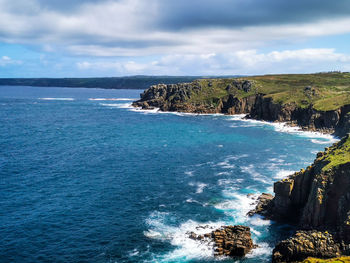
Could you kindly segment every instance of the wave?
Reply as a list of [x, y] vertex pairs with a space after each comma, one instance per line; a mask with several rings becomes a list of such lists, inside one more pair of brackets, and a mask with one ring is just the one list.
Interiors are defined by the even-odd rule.
[[246, 193], [240, 193], [236, 191], [232, 191], [232, 189], [227, 189], [223, 191], [224, 197], [229, 198], [224, 201], [213, 206], [217, 209], [222, 211], [233, 218], [232, 224], [243, 224], [247, 222], [249, 218], [248, 219], [247, 213], [255, 207], [255, 200], [258, 198], [259, 194], [252, 194], [248, 196]]
[[266, 258], [270, 258], [273, 250], [273, 248], [269, 246], [269, 244], [265, 242], [257, 242], [258, 247], [252, 250], [252, 252], [247, 254], [246, 257], [249, 258], [253, 258], [257, 257], [266, 256]]
[[323, 140], [311, 139], [311, 142], [317, 144], [329, 144], [330, 142], [330, 141], [334, 143], [334, 142], [339, 141], [335, 139], [333, 140]]
[[114, 108], [128, 109], [132, 107], [130, 103], [117, 103], [113, 104], [109, 103], [110, 104], [104, 103], [100, 103], [101, 106], [104, 106]]
[[256, 171], [254, 166], [255, 165], [251, 164], [250, 165], [242, 167], [240, 167], [242, 171], [243, 172], [249, 174], [252, 178], [253, 180], [258, 181], [265, 184], [271, 184], [272, 182], [270, 178], [268, 178], [265, 176]]
[[296, 171], [288, 170], [281, 170], [277, 172], [273, 178], [276, 179], [283, 179], [290, 175], [294, 174], [295, 172]]
[[149, 216], [149, 218], [145, 221], [150, 230], [144, 231], [144, 235], [149, 238], [156, 239], [169, 242], [172, 245], [176, 247], [173, 251], [168, 252], [167, 254], [159, 255], [153, 262], [167, 262], [172, 261], [179, 262], [179, 261], [196, 259], [213, 258], [214, 256], [213, 244], [191, 239], [187, 236], [189, 232], [194, 232], [197, 234], [202, 234], [209, 233], [225, 224], [222, 222], [209, 222], [202, 224], [192, 220], [189, 220], [177, 226], [173, 226], [167, 222], [175, 219], [168, 213], [164, 213], [156, 211]]
[[184, 174], [190, 176], [191, 178], [194, 174], [193, 175], [194, 171], [185, 171]]
[[45, 100], [60, 101], [73, 101], [76, 99], [72, 98], [54, 98], [48, 97], [46, 98], [37, 98], [40, 100]]
[[[227, 120], [230, 120], [243, 122], [248, 124], [238, 126], [234, 125], [231, 126], [236, 127], [250, 127], [257, 126], [268, 125], [273, 127], [275, 131], [280, 132], [292, 134], [295, 134], [299, 136], [313, 138], [317, 138], [322, 139], [322, 145], [323, 144], [330, 144], [338, 141], [340, 139], [338, 139], [334, 136], [329, 134], [325, 134], [318, 132], [306, 131], [297, 126], [290, 126], [288, 123], [284, 122], [272, 122], [250, 119], [248, 119], [244, 118], [248, 115], [242, 114], [237, 114], [239, 115], [234, 115]], [[315, 143], [320, 143], [321, 141], [312, 141]]]
[[252, 216], [249, 220], [250, 224], [254, 225], [255, 226], [267, 226], [271, 224], [271, 221], [269, 220], [263, 219], [263, 217], [259, 215], [256, 215]]
[[196, 182], [197, 183], [190, 182], [189, 184], [190, 186], [194, 186], [197, 187], [196, 192], [198, 194], [203, 192], [204, 188], [208, 186], [208, 185], [204, 183]]

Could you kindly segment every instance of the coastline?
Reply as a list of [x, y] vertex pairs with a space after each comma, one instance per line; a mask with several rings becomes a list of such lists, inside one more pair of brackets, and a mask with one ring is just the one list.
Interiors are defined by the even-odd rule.
[[[255, 123], [259, 125], [268, 125], [274, 127], [275, 130], [279, 132], [293, 134], [298, 134], [305, 137], [318, 138], [328, 139], [330, 144], [334, 143], [340, 140], [338, 136], [333, 133], [328, 132], [324, 131], [316, 131], [295, 125], [288, 122], [280, 121], [269, 121], [251, 118], [247, 118], [250, 114], [235, 114], [213, 113], [194, 113], [178, 111], [162, 111], [160, 108], [144, 109], [141, 107], [133, 106], [133, 103], [129, 104], [126, 104], [121, 107], [129, 109], [132, 111], [147, 114], [171, 114], [179, 116], [221, 116], [231, 118], [236, 121], [240, 121], [250, 123]], [[320, 144], [329, 144], [327, 142]]]
[[[150, 110], [154, 113], [165, 113], [183, 116], [189, 115], [192, 116], [208, 115], [221, 116], [232, 116], [233, 120], [251, 123], [256, 123], [259, 125], [268, 125], [273, 126], [276, 131], [290, 133], [308, 137], [315, 137], [315, 135], [320, 138], [327, 139], [327, 142], [313, 141], [314, 143], [327, 144], [331, 144], [339, 141], [340, 139], [328, 130], [322, 129], [319, 131], [305, 127], [299, 127], [293, 123], [290, 122], [278, 121], [271, 122], [252, 118], [247, 118], [248, 114], [228, 114], [230, 115], [219, 113], [192, 113], [177, 111], [164, 111], [159, 108], [153, 107], [149, 109], [142, 107], [135, 107], [135, 103], [133, 103], [134, 111], [141, 111], [146, 113]], [[287, 255], [281, 255], [278, 249], [286, 249], [282, 247], [279, 242], [273, 252], [273, 262], [284, 262], [286, 259], [288, 263], [296, 258], [304, 260], [305, 258], [301, 252], [293, 252], [289, 259]], [[333, 257], [342, 255], [339, 248], [338, 241], [332, 241], [334, 243], [330, 243], [326, 246], [334, 250], [329, 251], [323, 247], [317, 249], [320, 257], [330, 257], [326, 255], [330, 255]], [[316, 245], [320, 241], [317, 239], [313, 239], [308, 241]], [[324, 234], [320, 232], [310, 232], [310, 235], [314, 233], [321, 236]], [[293, 175], [291, 174], [281, 181], [287, 180]], [[308, 256], [314, 256], [317, 254], [309, 252]], [[308, 238], [308, 232], [301, 232]], [[258, 208], [259, 203], [259, 199], [256, 202]], [[270, 219], [269, 217], [263, 216], [262, 218]], [[292, 249], [294, 249], [294, 243], [292, 243]], [[275, 219], [278, 223], [281, 220]], [[329, 238], [333, 239], [333, 235]], [[334, 240], [338, 240], [335, 236]], [[274, 190], [276, 194], [276, 189], [274, 189]], [[282, 241], [283, 243], [288, 241]], [[297, 172], [293, 174], [299, 173]]]

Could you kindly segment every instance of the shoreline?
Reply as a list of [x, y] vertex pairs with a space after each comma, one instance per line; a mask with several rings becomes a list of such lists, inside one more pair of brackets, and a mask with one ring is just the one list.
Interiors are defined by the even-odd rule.
[[154, 107], [153, 109], [144, 109], [141, 107], [134, 106], [133, 103], [129, 104], [129, 107], [122, 107], [124, 108], [128, 108], [132, 111], [136, 112], [140, 112], [148, 114], [171, 114], [179, 116], [216, 116], [231, 117], [232, 120], [245, 122], [256, 123], [264, 125], [268, 125], [274, 127], [277, 132], [293, 134], [302, 134], [306, 137], [315, 138], [321, 138], [326, 139], [330, 141], [330, 143], [334, 143], [340, 140], [338, 136], [328, 132], [316, 131], [295, 125], [288, 122], [284, 122], [276, 121], [275, 122], [251, 118], [247, 118], [248, 114], [235, 114], [213, 113], [195, 113], [176, 111], [163, 111], [159, 108]]
[[[176, 111], [172, 112], [167, 111], [163, 111], [157, 108], [151, 109], [152, 113], [169, 114], [173, 114], [183, 116], [189, 115], [192, 116], [201, 116], [205, 115], [214, 116], [231, 116], [233, 121], [239, 121], [251, 123], [256, 123], [259, 125], [268, 125], [273, 127], [276, 132], [286, 133], [303, 136], [304, 137], [327, 139], [327, 142], [320, 142], [311, 141], [314, 143], [333, 145], [340, 140], [340, 138], [327, 132], [315, 131], [285, 122], [280, 122], [278, 121], [272, 122], [250, 118], [247, 118], [248, 114], [212, 114], [190, 113]], [[328, 250], [333, 250], [330, 252], [333, 256], [338, 255], [339, 248], [337, 247], [341, 239], [338, 239], [337, 232], [333, 233], [330, 229], [329, 231], [334, 234], [328, 234], [328, 232], [318, 232], [319, 228], [311, 227], [309, 232], [305, 231], [298, 232], [298, 229], [304, 229], [296, 224], [290, 224], [294, 226], [297, 234], [292, 235], [289, 239], [280, 241], [275, 244], [275, 247], [272, 251], [272, 262], [285, 262], [284, 260], [289, 257], [291, 258], [296, 257], [303, 257], [303, 252], [294, 252], [290, 255], [286, 254], [279, 254], [284, 249], [283, 246], [286, 242], [293, 242], [288, 244], [294, 250], [294, 245], [293, 240], [297, 240], [300, 235], [306, 238], [309, 238], [308, 242], [310, 242], [316, 246], [319, 241], [317, 238], [313, 239], [311, 238], [315, 235], [323, 237], [326, 236], [332, 242], [326, 245], [327, 248], [319, 247], [315, 248], [318, 252], [320, 258], [325, 257]], [[286, 223], [275, 218], [270, 218], [256, 212], [255, 212], [253, 217], [249, 216], [248, 222], [252, 220], [259, 215], [259, 219], [268, 222], [271, 220], [278, 224], [282, 225]], [[281, 181], [288, 180], [293, 176], [293, 174], [287, 174], [282, 178], [273, 178], [274, 184]], [[150, 110], [132, 106], [135, 112], [140, 111], [147, 113]], [[255, 204], [255, 209], [257, 209], [260, 201], [253, 198], [251, 199]], [[271, 203], [278, 195], [274, 189], [274, 196], [272, 196]], [[255, 255], [254, 250], [246, 256], [249, 257]], [[346, 251], [342, 251], [340, 255], [345, 255]], [[310, 252], [309, 256], [315, 256], [315, 254]], [[315, 164], [311, 163], [309, 167], [311, 167]], [[316, 158], [318, 158], [320, 153], [318, 153]], [[250, 230], [254, 233], [254, 229]], [[290, 262], [288, 258], [286, 262]], [[250, 198], [248, 194], [247, 198]], [[294, 175], [298, 173], [297, 171]]]

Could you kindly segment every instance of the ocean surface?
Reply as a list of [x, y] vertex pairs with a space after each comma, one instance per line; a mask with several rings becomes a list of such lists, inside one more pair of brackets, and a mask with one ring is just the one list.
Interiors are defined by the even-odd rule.
[[64, 88], [0, 87], [0, 262], [233, 262], [225, 258], [215, 259], [210, 245], [189, 239], [187, 233], [191, 231], [204, 233], [222, 225], [233, 224], [243, 224], [251, 227], [254, 241], [260, 246], [245, 258], [235, 262], [269, 262], [272, 249], [277, 241], [287, 236], [293, 229], [287, 225], [281, 225], [256, 216], [249, 218], [245, 215], [253, 206], [253, 198], [262, 192], [272, 192], [273, 182], [309, 165], [317, 153], [335, 141], [332, 137], [298, 131], [279, 124], [242, 120], [242, 116], [200, 115], [148, 112], [130, 108], [131, 101], [139, 97], [141, 90], [115, 90]]

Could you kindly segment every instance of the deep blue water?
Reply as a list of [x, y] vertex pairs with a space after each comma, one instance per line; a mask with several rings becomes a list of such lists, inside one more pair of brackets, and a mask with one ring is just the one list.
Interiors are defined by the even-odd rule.
[[0, 87], [0, 262], [213, 262], [212, 250], [206, 245], [187, 238], [186, 231], [198, 231], [198, 225], [219, 226], [225, 224], [244, 224], [252, 227], [254, 240], [260, 247], [241, 262], [269, 262], [271, 251], [275, 243], [289, 233], [291, 228], [255, 217], [249, 219], [244, 215], [252, 206], [252, 200], [246, 196], [250, 193], [272, 192], [272, 182], [313, 162], [316, 153], [332, 142], [328, 139], [304, 133], [280, 131], [280, 127], [258, 122], [242, 121], [236, 117], [208, 115], [200, 116], [134, 111], [127, 106], [132, 100], [89, 100], [89, 98], [138, 98], [141, 90], [115, 90], [19, 87]]

